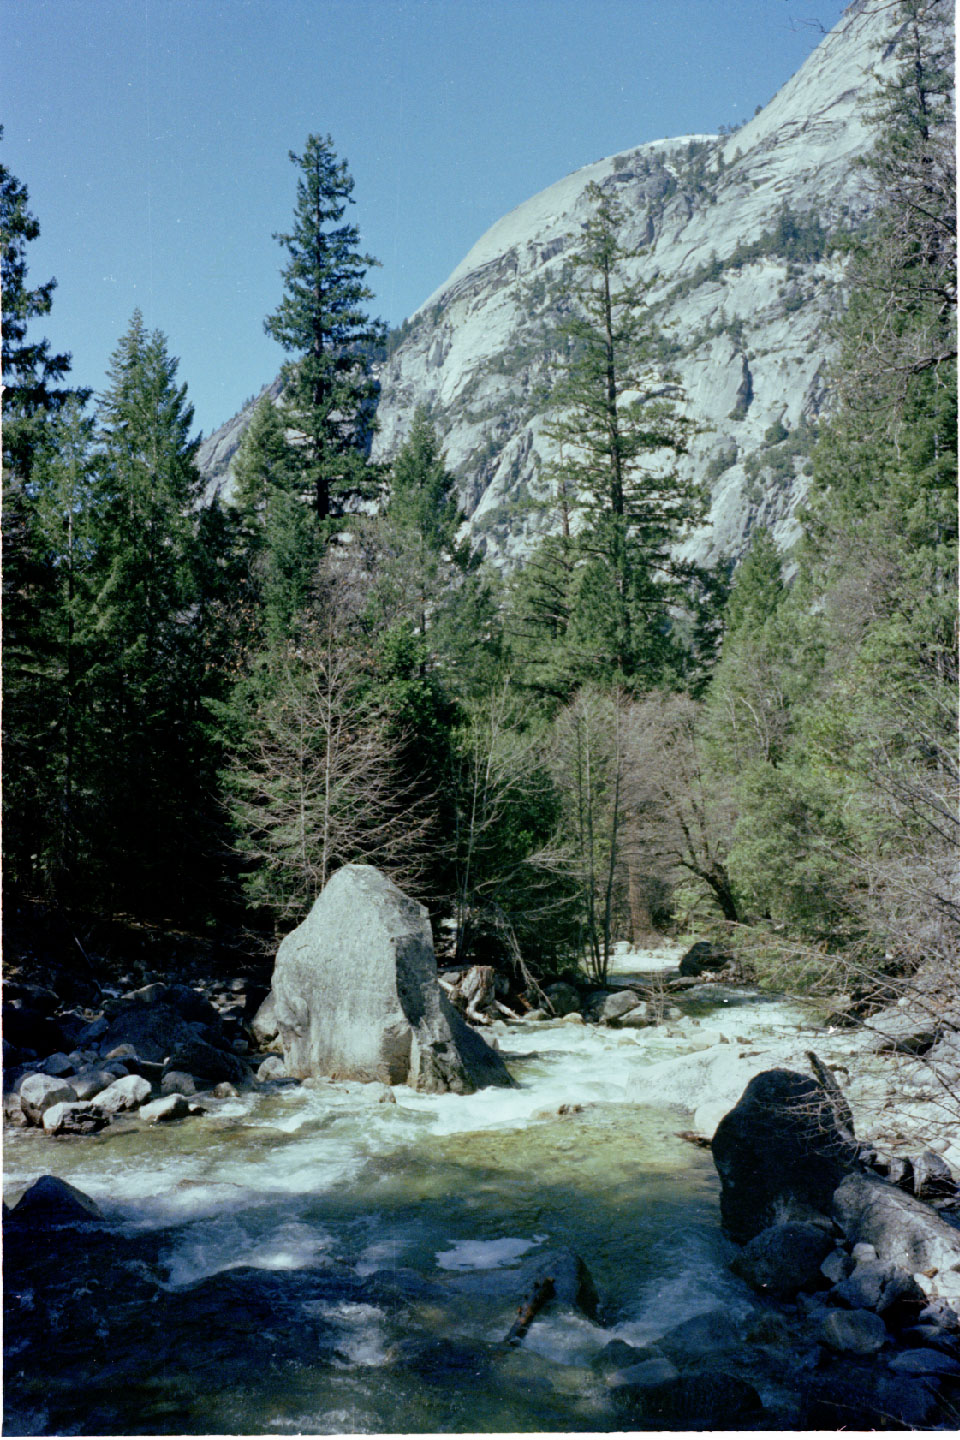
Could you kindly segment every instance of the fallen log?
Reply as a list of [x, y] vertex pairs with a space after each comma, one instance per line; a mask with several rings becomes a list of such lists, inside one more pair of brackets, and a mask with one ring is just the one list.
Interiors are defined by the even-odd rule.
[[527, 1300], [521, 1303], [517, 1311], [517, 1317], [506, 1337], [504, 1343], [510, 1345], [518, 1343], [528, 1331], [530, 1325], [547, 1303], [554, 1297], [556, 1292], [554, 1277], [546, 1276], [535, 1283]]
[[700, 1148], [711, 1149], [711, 1138], [694, 1131], [682, 1131], [680, 1132], [675, 1132], [677, 1137]]
[[493, 966], [473, 965], [452, 984], [444, 982], [444, 986], [453, 1004], [467, 1020], [476, 1025], [484, 1026], [490, 1024], [496, 1013], [497, 1002], [495, 990], [496, 974]]

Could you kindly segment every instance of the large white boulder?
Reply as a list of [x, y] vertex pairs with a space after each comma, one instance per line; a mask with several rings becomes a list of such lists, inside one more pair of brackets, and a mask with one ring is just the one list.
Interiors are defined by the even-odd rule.
[[430, 924], [426, 910], [372, 866], [348, 865], [333, 875], [303, 923], [283, 940], [278, 952], [271, 988], [287, 1074], [299, 1078], [317, 1076], [408, 1085], [424, 1091], [467, 1093], [486, 1085], [510, 1085], [512, 1081], [500, 1057], [455, 1012], [439, 988]]
[[19, 1088], [19, 1094], [22, 1111], [30, 1122], [35, 1125], [41, 1125], [46, 1111], [56, 1104], [75, 1102], [78, 1097], [72, 1086], [60, 1078], [39, 1073], [30, 1073], [22, 1078]]

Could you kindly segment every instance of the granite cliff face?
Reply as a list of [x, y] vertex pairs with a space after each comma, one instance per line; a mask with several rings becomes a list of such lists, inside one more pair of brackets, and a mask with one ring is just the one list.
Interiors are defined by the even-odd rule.
[[430, 405], [459, 486], [472, 537], [497, 564], [513, 566], [557, 520], [548, 507], [530, 507], [528, 499], [549, 497], [539, 469], [552, 452], [543, 431], [545, 394], [556, 375], [551, 342], [568, 263], [589, 212], [586, 191], [591, 182], [615, 191], [626, 215], [624, 246], [641, 249], [627, 278], [644, 281], [650, 310], [662, 333], [665, 362], [680, 376], [686, 411], [701, 428], [683, 464], [710, 486], [710, 520], [684, 547], [702, 561], [740, 553], [754, 524], [765, 523], [785, 546], [796, 536], [795, 511], [806, 489], [812, 425], [823, 405], [831, 319], [843, 304], [843, 261], [833, 242], [840, 229], [857, 226], [870, 211], [870, 196], [857, 159], [871, 147], [862, 104], [873, 88], [872, 72], [889, 68], [889, 9], [856, 2], [798, 72], [754, 119], [730, 136], [691, 136], [648, 143], [585, 167], [524, 203], [493, 226], [403, 328], [399, 345], [383, 367], [374, 459], [389, 460], [405, 439], [417, 404]]

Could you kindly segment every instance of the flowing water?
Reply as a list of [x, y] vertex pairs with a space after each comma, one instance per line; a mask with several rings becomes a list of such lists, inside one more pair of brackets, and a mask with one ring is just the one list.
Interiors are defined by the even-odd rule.
[[[205, 1117], [149, 1130], [135, 1122], [93, 1138], [53, 1142], [34, 1131], [17, 1132], [6, 1142], [5, 1179], [10, 1194], [44, 1171], [58, 1174], [95, 1198], [112, 1225], [109, 1250], [89, 1249], [87, 1269], [64, 1300], [63, 1362], [40, 1379], [11, 1370], [20, 1391], [11, 1419], [31, 1433], [303, 1433], [453, 1431], [565, 1431], [621, 1428], [590, 1362], [613, 1337], [640, 1345], [694, 1314], [717, 1306], [744, 1307], [744, 1291], [728, 1272], [729, 1252], [718, 1226], [718, 1184], [709, 1154], [677, 1138], [690, 1118], [648, 1092], [643, 1073], [656, 1058], [683, 1052], [697, 1031], [691, 1017], [672, 1030], [617, 1031], [559, 1023], [493, 1028], [518, 1089], [429, 1097], [397, 1086], [392, 1104], [379, 1086], [319, 1084], [218, 1103]], [[586, 1261], [601, 1299], [596, 1320], [556, 1301], [541, 1312], [519, 1347], [503, 1344], [537, 1257], [567, 1247]], [[752, 1005], [753, 1028], [788, 1021], [781, 1008]], [[26, 1282], [18, 1293], [25, 1326], [38, 1302]]]

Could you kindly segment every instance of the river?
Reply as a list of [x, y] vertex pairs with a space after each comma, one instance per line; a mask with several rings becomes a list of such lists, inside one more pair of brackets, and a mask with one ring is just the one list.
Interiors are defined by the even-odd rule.
[[[715, 1008], [735, 1006], [737, 1035], [781, 1032], [798, 1019], [786, 1005], [728, 991], [687, 1001], [683, 1019], [655, 1029], [617, 1030], [566, 1023], [498, 1025], [491, 1031], [519, 1088], [464, 1097], [422, 1095], [398, 1086], [392, 1102], [383, 1087], [324, 1082], [214, 1103], [205, 1116], [161, 1128], [130, 1122], [95, 1137], [54, 1142], [35, 1130], [16, 1132], [5, 1143], [5, 1186], [12, 1195], [43, 1171], [61, 1176], [97, 1200], [112, 1238], [89, 1245], [86, 1270], [73, 1276], [63, 1310], [62, 1365], [51, 1363], [43, 1381], [12, 1364], [15, 1406], [8, 1416], [26, 1433], [289, 1433], [608, 1430], [622, 1428], [591, 1362], [612, 1338], [642, 1345], [688, 1317], [721, 1305], [732, 1314], [750, 1308], [743, 1285], [727, 1271], [731, 1251], [719, 1228], [717, 1180], [709, 1153], [678, 1138], [690, 1115], [646, 1079], [659, 1060], [694, 1052]], [[532, 1264], [560, 1247], [583, 1257], [601, 1300], [595, 1320], [557, 1301], [544, 1309], [519, 1346], [503, 1345]], [[45, 1281], [19, 1286], [27, 1355]], [[56, 1313], [47, 1318], [51, 1361], [58, 1350]]]

